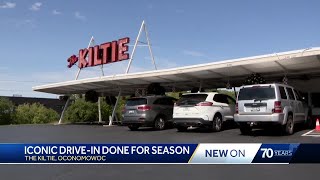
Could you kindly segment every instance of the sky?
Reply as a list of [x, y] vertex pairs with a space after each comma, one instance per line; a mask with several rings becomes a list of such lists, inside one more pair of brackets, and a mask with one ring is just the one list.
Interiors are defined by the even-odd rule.
[[[226, 0], [222, 1], [210, 0], [185, 1], [181, 0], [120, 0], [93, 0], [89, 1], [75, 0], [33, 0], [0, 0], [0, 50], [1, 54], [0, 63], [0, 96], [21, 95], [25, 97], [58, 97], [55, 95], [31, 91], [33, 86], [70, 80], [74, 80], [78, 67], [67, 68], [67, 58], [74, 54], [78, 54], [79, 49], [87, 47], [91, 36], [94, 37], [96, 45], [126, 37], [130, 37], [130, 46], [135, 40], [142, 21], [145, 20], [158, 69], [164, 69], [258, 55], [316, 47], [320, 47], [320, 25], [319, 21], [320, 13], [320, 0], [270, 0], [266, 1], [246, 0]], [[148, 48], [144, 46], [138, 46], [133, 62], [129, 73], [153, 70]], [[105, 75], [123, 74], [127, 68], [128, 60], [103, 66]], [[82, 70], [78, 79], [101, 76], [100, 67], [91, 67]], [[142, 36], [140, 41], [146, 42], [146, 38]], [[131, 54], [132, 45], [128, 50]]]

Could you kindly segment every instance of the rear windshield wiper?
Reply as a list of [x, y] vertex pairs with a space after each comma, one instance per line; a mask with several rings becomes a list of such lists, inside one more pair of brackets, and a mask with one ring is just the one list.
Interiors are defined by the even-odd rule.
[[260, 102], [264, 100], [268, 100], [270, 98], [256, 98], [258, 99], [254, 99], [254, 102], [260, 101]]

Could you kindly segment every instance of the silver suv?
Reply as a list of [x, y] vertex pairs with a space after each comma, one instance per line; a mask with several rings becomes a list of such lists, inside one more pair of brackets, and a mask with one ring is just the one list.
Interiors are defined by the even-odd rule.
[[236, 108], [236, 113], [234, 116], [234, 120], [239, 124], [241, 133], [246, 134], [250, 133], [253, 127], [256, 126], [264, 127], [267, 125], [277, 124], [282, 126], [282, 131], [286, 134], [293, 134], [294, 130], [294, 125], [300, 122], [309, 123], [311, 115], [308, 108], [303, 101], [299, 93], [293, 87], [282, 84], [275, 83], [271, 84], [267, 84], [253, 85], [242, 86], [238, 94]]
[[147, 127], [153, 127], [158, 130], [162, 130], [166, 128], [166, 126], [172, 123], [172, 117], [174, 104], [176, 99], [171, 97], [165, 96], [147, 96], [145, 97], [137, 97], [128, 99], [124, 108], [122, 116], [123, 116], [122, 124], [128, 126], [130, 130], [137, 130], [140, 126]]

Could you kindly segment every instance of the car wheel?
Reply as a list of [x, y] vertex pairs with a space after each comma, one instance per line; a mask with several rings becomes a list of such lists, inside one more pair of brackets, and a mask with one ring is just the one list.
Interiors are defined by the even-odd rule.
[[287, 134], [285, 135], [290, 135], [294, 133], [294, 124], [293, 117], [292, 115], [288, 115], [286, 124], [282, 126], [284, 127], [282, 127], [283, 129], [283, 133]]
[[215, 115], [215, 116], [212, 123], [212, 130], [216, 132], [221, 131], [222, 127], [222, 122], [223, 124], [222, 119], [223, 118], [219, 115]]
[[240, 124], [239, 126], [241, 134], [244, 135], [249, 135], [251, 133], [252, 129], [253, 128], [249, 126], [251, 125], [245, 124]]
[[179, 126], [181, 127], [177, 127], [177, 130], [180, 132], [186, 132], [188, 128], [189, 127]]
[[161, 130], [165, 129], [165, 124], [166, 122], [164, 118], [162, 117], [157, 117], [155, 120], [154, 124], [154, 128], [157, 130]]
[[132, 131], [138, 130], [139, 126], [137, 125], [129, 125], [128, 128]]

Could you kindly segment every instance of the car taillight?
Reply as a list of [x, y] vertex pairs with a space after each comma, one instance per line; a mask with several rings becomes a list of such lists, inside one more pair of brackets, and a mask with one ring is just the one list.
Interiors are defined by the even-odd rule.
[[146, 111], [151, 110], [151, 106], [145, 105], [141, 105], [143, 106], [138, 106], [137, 110], [138, 109], [140, 111]]
[[235, 105], [235, 113], [238, 114], [239, 113], [238, 104], [237, 102]]
[[274, 105], [273, 113], [282, 113], [281, 101], [276, 101], [275, 100]]
[[197, 104], [195, 105], [197, 106], [211, 106], [214, 104], [211, 102], [201, 102]]

